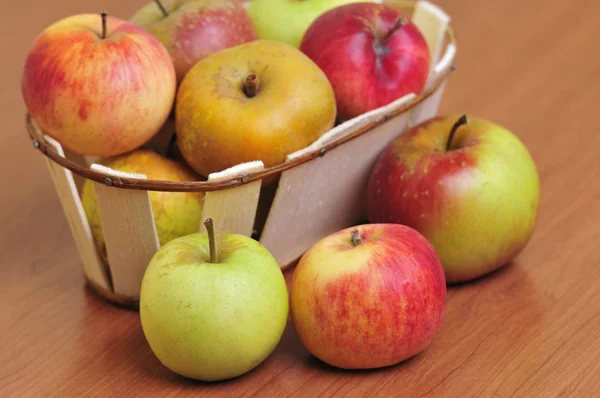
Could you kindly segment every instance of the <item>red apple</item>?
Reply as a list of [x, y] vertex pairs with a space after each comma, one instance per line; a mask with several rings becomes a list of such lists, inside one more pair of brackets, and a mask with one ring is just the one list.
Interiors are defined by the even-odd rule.
[[257, 39], [257, 35], [251, 18], [240, 0], [154, 0], [142, 8], [132, 17], [131, 21], [145, 28], [162, 42], [169, 52], [175, 65], [179, 83], [195, 63], [206, 56], [226, 48], [233, 47]]
[[172, 109], [176, 87], [174, 67], [166, 50], [158, 40], [141, 28], [122, 20], [98, 14], [83, 14], [69, 17], [59, 21], [47, 28], [38, 36], [28, 54], [22, 77], [22, 94], [26, 105], [33, 119], [47, 133], [69, 149], [80, 154], [92, 156], [110, 156], [122, 154], [140, 147], [159, 131]]
[[472, 118], [468, 122], [466, 117], [447, 116], [434, 118], [417, 126], [395, 139], [381, 154], [373, 169], [368, 186], [368, 217], [370, 222], [400, 223], [415, 228], [431, 242], [443, 264], [448, 282], [467, 281], [486, 274], [511, 261], [525, 246], [534, 231], [539, 201], [539, 182], [535, 165], [526, 148], [516, 136], [501, 126], [488, 121]]
[[336, 95], [339, 119], [343, 121], [385, 105], [409, 93], [419, 94], [425, 86], [430, 66], [430, 56], [427, 43], [417, 27], [406, 17], [393, 8], [382, 4], [366, 3], [354, 3], [335, 8], [323, 14], [313, 22], [303, 37], [300, 48], [307, 55], [324, 71], [332, 84]]
[[396, 364], [423, 351], [433, 340], [441, 324], [446, 301], [446, 282], [440, 261], [430, 243], [415, 230], [405, 226], [392, 224], [372, 224], [346, 229], [327, 236], [318, 242], [305, 253], [294, 272], [291, 288], [291, 310], [293, 322], [302, 343], [312, 354], [328, 364], [345, 369], [376, 368]]

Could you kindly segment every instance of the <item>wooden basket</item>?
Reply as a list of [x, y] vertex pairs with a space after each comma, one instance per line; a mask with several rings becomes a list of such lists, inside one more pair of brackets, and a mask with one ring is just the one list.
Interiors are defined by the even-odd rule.
[[[412, 13], [411, 19], [422, 31], [430, 48], [432, 65], [427, 85], [420, 95], [410, 94], [390, 104], [338, 125], [309, 146], [288, 156], [286, 162], [266, 169], [260, 161], [245, 163], [209, 176], [207, 181], [181, 182], [147, 180], [145, 176], [122, 173], [95, 164], [88, 158], [68, 152], [58, 142], [42, 132], [30, 117], [26, 115], [26, 126], [35, 147], [45, 155], [47, 164], [82, 259], [84, 276], [92, 289], [111, 302], [132, 307], [137, 307], [142, 277], [149, 261], [159, 247], [148, 191], [186, 191], [205, 192], [202, 219], [213, 218], [216, 232], [238, 233], [250, 236], [255, 222], [263, 178], [279, 175], [280, 179], [263, 228], [258, 239], [271, 252], [282, 267], [292, 264], [315, 242], [333, 232], [360, 222], [364, 209], [366, 186], [371, 167], [385, 146], [394, 138], [416, 124], [435, 116], [448, 78], [453, 69], [456, 55], [456, 42], [447, 16], [441, 9], [426, 1], [413, 2], [394, 0], [385, 3]], [[109, 265], [104, 264], [97, 252], [79, 195], [84, 178], [94, 180]]]

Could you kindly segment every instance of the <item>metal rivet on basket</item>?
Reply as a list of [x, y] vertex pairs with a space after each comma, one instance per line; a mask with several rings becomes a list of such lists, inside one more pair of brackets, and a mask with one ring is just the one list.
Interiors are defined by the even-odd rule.
[[104, 184], [108, 186], [112, 186], [113, 184], [113, 180], [112, 182], [111, 178], [108, 177], [104, 179]]
[[34, 140], [33, 143], [33, 145], [35, 149], [39, 149], [40, 148], [40, 144], [38, 140]]
[[249, 178], [249, 174], [247, 173], [243, 173], [245, 174], [242, 174], [241, 178], [241, 182], [243, 183], [247, 183]]
[[326, 148], [322, 148], [319, 153], [319, 157], [323, 157], [327, 151]]

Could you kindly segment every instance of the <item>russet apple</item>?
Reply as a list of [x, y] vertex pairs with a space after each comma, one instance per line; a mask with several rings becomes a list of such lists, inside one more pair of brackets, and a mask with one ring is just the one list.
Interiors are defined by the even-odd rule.
[[257, 36], [253, 23], [244, 6], [237, 0], [158, 0], [149, 3], [141, 9], [131, 18], [131, 22], [138, 24], [146, 29], [160, 40], [170, 53], [175, 66], [178, 81], [180, 82], [192, 66], [199, 60], [212, 53], [250, 41], [256, 40]]
[[159, 130], [166, 120], [173, 106], [176, 87], [174, 66], [164, 46], [150, 34], [134, 24], [102, 14], [84, 14], [69, 17], [55, 23], [43, 31], [36, 39], [26, 58], [22, 79], [22, 94], [30, 115], [43, 131], [59, 141], [63, 146], [77, 153], [92, 156], [114, 156], [136, 149], [151, 139]]
[[248, 3], [248, 10], [256, 27], [259, 39], [270, 40], [275, 40], [287, 43], [295, 47], [299, 47], [302, 37], [312, 22], [323, 13], [333, 8], [349, 3], [364, 2], [373, 0], [253, 0]]
[[222, 380], [240, 376], [262, 363], [273, 351], [280, 340], [287, 323], [289, 305], [286, 283], [280, 268], [268, 250], [258, 242], [244, 235], [228, 234], [215, 237], [210, 218], [206, 224], [209, 233], [198, 233], [175, 239], [160, 249], [152, 258], [143, 277], [140, 298], [140, 313], [143, 332], [153, 352], [166, 367], [183, 376], [208, 381]]
[[536, 167], [527, 149], [517, 137], [505, 128], [486, 120], [465, 117], [445, 116], [428, 120], [396, 138], [381, 154], [372, 171], [368, 187], [368, 217], [370, 222], [400, 223], [417, 229], [432, 243], [442, 261], [448, 282], [463, 282], [482, 276], [510, 262], [525, 246], [534, 231], [539, 203], [539, 182]]
[[[201, 226], [201, 216], [204, 194], [193, 192], [168, 192], [150, 191], [149, 195], [154, 219], [160, 244], [163, 245], [178, 237], [198, 232]], [[173, 181], [196, 181], [200, 179], [185, 165], [145, 149], [139, 149], [132, 152], [112, 158], [104, 159], [98, 162], [115, 170], [130, 173], [144, 174], [149, 179]], [[82, 204], [92, 232], [99, 254], [107, 262], [107, 256], [104, 236], [93, 181], [85, 180], [82, 190]]]
[[204, 176], [217, 172], [244, 162], [260, 160], [268, 167], [284, 162], [287, 155], [307, 146], [333, 127], [336, 115], [335, 96], [327, 77], [312, 61], [297, 49], [281, 42], [258, 40], [215, 53], [199, 61], [188, 73], [179, 87], [176, 102], [176, 130], [179, 149], [189, 165]]
[[396, 224], [371, 224], [342, 230], [325, 237], [314, 245], [305, 253], [294, 271], [291, 287], [291, 309], [292, 319], [300, 339], [309, 352], [326, 363], [340, 368], [351, 369], [377, 368], [396, 364], [421, 352], [432, 342], [440, 326], [445, 308], [446, 292], [446, 282], [440, 261], [430, 243], [414, 229]]
[[333, 86], [337, 101], [339, 120], [344, 121], [385, 105], [410, 93], [419, 94], [424, 88], [430, 68], [430, 55], [427, 43], [416, 25], [410, 22], [409, 18], [393, 8], [382, 4], [358, 3], [338, 7], [323, 14], [312, 23], [303, 38], [300, 49], [312, 59], [325, 73]]

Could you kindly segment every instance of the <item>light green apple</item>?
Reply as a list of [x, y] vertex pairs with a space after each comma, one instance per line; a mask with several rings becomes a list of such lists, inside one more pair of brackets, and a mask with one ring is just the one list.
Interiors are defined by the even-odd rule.
[[142, 282], [140, 300], [140, 315], [144, 334], [153, 352], [166, 367], [185, 377], [207, 381], [224, 380], [242, 375], [262, 363], [272, 352], [280, 340], [286, 325], [288, 316], [288, 294], [285, 281], [279, 266], [268, 250], [258, 242], [246, 236], [235, 234], [223, 234], [216, 245], [211, 223], [207, 220], [208, 233], [197, 233], [176, 239], [161, 248], [150, 261]]
[[296, 47], [299, 47], [304, 34], [312, 22], [322, 14], [331, 9], [349, 3], [366, 2], [374, 2], [374, 0], [256, 0], [252, 0], [248, 6], [248, 10], [253, 20], [259, 39], [276, 40], [281, 41]]

